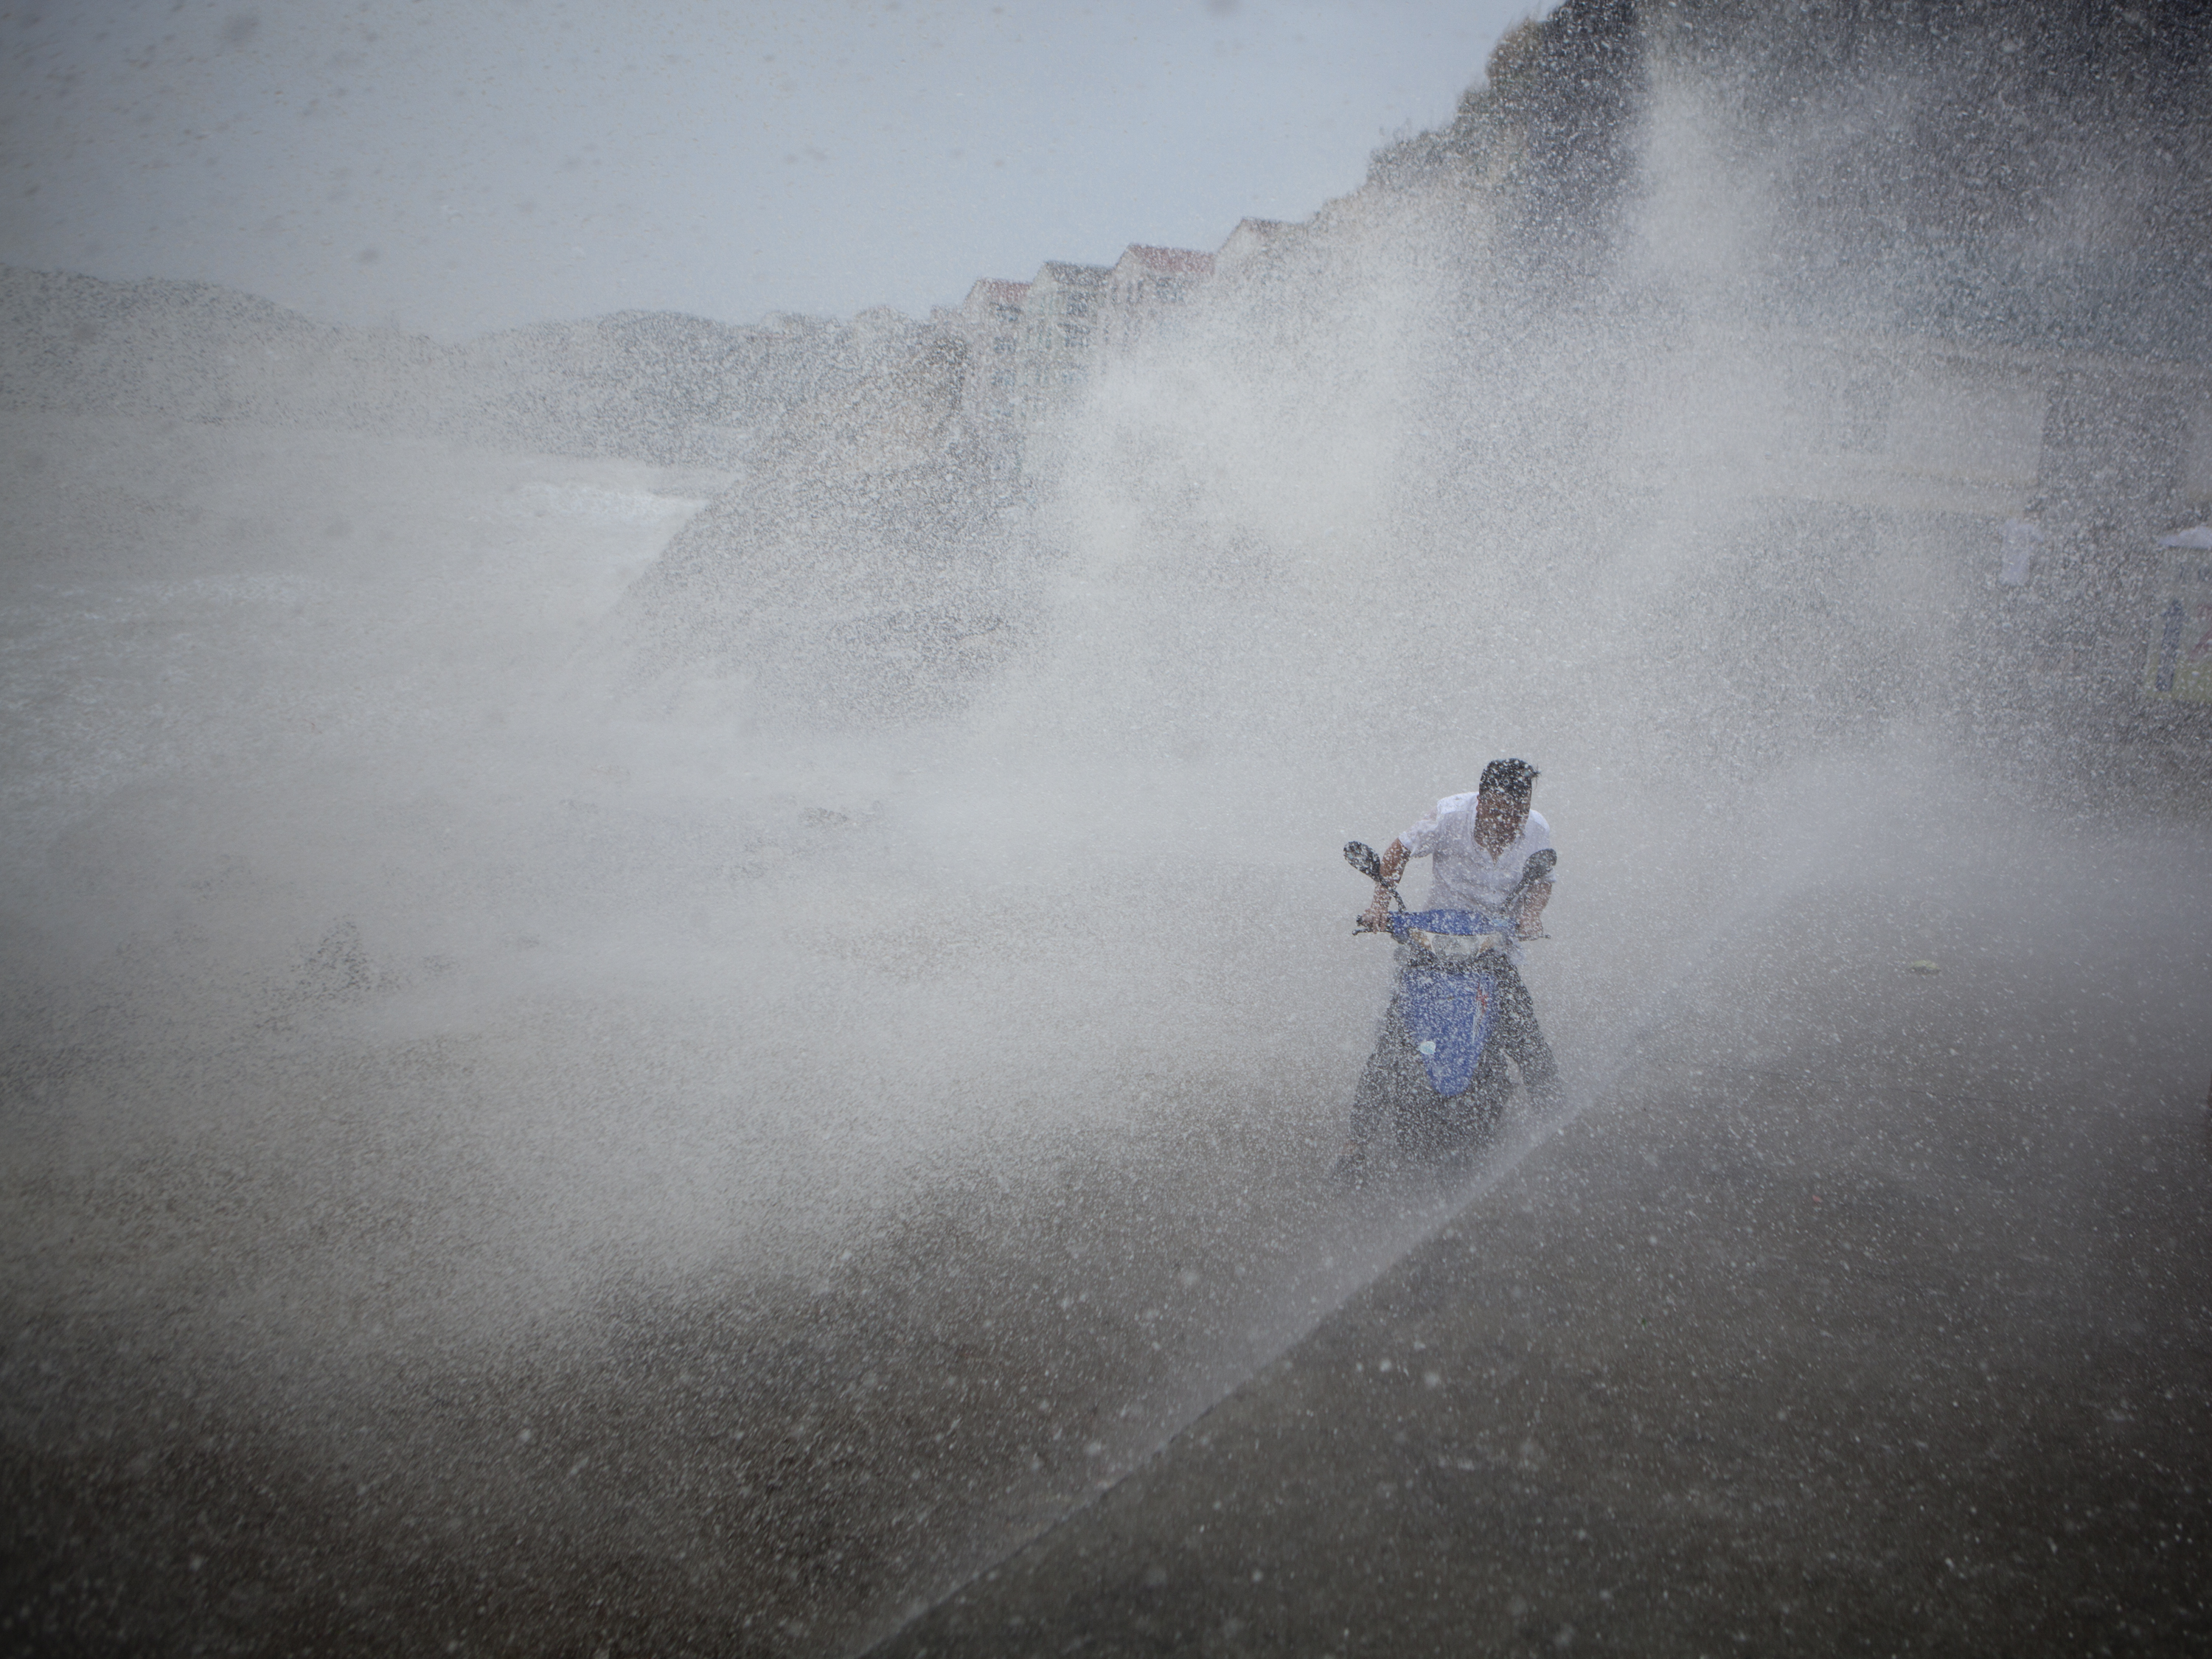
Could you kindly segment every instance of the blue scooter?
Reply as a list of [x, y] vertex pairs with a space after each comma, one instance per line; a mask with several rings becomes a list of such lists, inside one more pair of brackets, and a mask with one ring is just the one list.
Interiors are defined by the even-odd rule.
[[1518, 932], [1515, 914], [1526, 890], [1550, 878], [1557, 862], [1556, 852], [1546, 848], [1531, 854], [1498, 914], [1459, 909], [1407, 910], [1372, 848], [1357, 841], [1344, 847], [1344, 856], [1356, 871], [1384, 888], [1396, 908], [1382, 930], [1359, 923], [1355, 933], [1388, 931], [1401, 946], [1397, 1011], [1420, 1058], [1432, 1095], [1429, 1099], [1401, 1099], [1397, 1103], [1401, 1140], [1425, 1141], [1455, 1142], [1464, 1137], [1443, 1127], [1452, 1121], [1474, 1115], [1461, 1099], [1473, 1085], [1497, 1018], [1498, 994], [1495, 969]]

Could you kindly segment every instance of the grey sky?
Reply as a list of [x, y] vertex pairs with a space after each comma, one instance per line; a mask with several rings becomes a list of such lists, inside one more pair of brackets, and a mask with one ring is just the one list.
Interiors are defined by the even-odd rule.
[[975, 276], [1026, 276], [1047, 257], [1107, 262], [1131, 240], [1212, 247], [1243, 215], [1298, 218], [1359, 183], [1368, 154], [1389, 131], [1441, 122], [1526, 0], [1443, 4], [1342, 0], [1149, 0], [1095, 5], [890, 0], [806, 4], [586, 0], [303, 0], [283, 5], [202, 0], [66, 0], [0, 9], [0, 262], [116, 277], [196, 276], [257, 292], [325, 321], [392, 323], [445, 335], [631, 307], [672, 307], [738, 321], [780, 309], [841, 313], [884, 302], [913, 313], [957, 299]]

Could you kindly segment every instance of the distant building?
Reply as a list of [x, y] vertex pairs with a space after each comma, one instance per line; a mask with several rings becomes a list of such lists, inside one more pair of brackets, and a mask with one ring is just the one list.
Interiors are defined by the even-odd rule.
[[1215, 255], [1190, 250], [1131, 244], [1110, 271], [1102, 342], [1107, 350], [1126, 350], [1158, 334], [1164, 322], [1185, 303], [1194, 289], [1213, 274]]
[[1030, 285], [1026, 283], [981, 278], [973, 284], [957, 312], [963, 328], [980, 335], [1002, 332], [1010, 335], [1018, 328], [1024, 301]]
[[1239, 276], [1254, 267], [1267, 262], [1285, 247], [1298, 227], [1286, 222], [1248, 218], [1240, 221], [1213, 257], [1213, 271], [1224, 277]]
[[1018, 339], [1024, 303], [1030, 284], [1024, 283], [980, 278], [971, 287], [958, 312], [956, 326], [968, 343], [968, 362], [962, 406], [978, 418], [1001, 416], [1015, 398], [1019, 385]]
[[1029, 285], [1022, 302], [1017, 353], [1021, 392], [1053, 395], [1080, 383], [1088, 372], [1112, 272], [1109, 267], [1048, 261]]

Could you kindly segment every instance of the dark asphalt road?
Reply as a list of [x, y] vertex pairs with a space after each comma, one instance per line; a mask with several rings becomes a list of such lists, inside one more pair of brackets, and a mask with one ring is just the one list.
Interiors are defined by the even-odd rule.
[[2094, 1018], [2016, 1003], [2017, 1026], [1964, 1019], [1973, 988], [1922, 992], [1899, 975], [1855, 1029], [1895, 1038], [1853, 1062], [1690, 1073], [1595, 1107], [1133, 1477], [882, 1645], [880, 1655], [1302, 1653], [2197, 1652], [2212, 1650], [2212, 1143], [2202, 1079], [2176, 1082], [2178, 1044], [2114, 1030], [2100, 1050]]

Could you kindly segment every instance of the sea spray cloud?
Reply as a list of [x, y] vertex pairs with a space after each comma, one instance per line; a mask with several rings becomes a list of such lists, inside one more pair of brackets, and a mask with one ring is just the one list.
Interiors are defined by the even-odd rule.
[[[1701, 11], [1719, 46], [1613, 8], [1565, 8], [1445, 132], [1378, 159], [1376, 180], [1192, 296], [1176, 319], [1002, 422], [976, 419], [969, 338], [947, 324], [856, 324], [848, 374], [778, 401], [732, 480], [605, 459], [486, 458], [410, 434], [18, 410], [11, 636], [20, 672], [10, 803], [13, 1305], [89, 1410], [147, 1399], [214, 1441], [258, 1423], [252, 1473], [294, 1483], [307, 1531], [489, 1512], [556, 1543], [440, 1544], [436, 1561], [677, 1560], [722, 1533], [726, 1577], [635, 1599], [829, 1643], [955, 1579], [1008, 1534], [1064, 1510], [1309, 1323], [1446, 1200], [1348, 1219], [1315, 1194], [1382, 988], [1336, 847], [1385, 836], [1502, 752], [1536, 758], [1563, 864], [1536, 981], [1577, 1100], [1703, 1052], [1764, 1065], [1812, 1029], [1811, 971], [1877, 932], [1893, 955], [2070, 937], [2175, 960], [2202, 891], [2173, 878], [2197, 844], [2143, 831], [2125, 898], [2067, 884], [2112, 825], [2148, 822], [2191, 711], [2143, 702], [2131, 537], [2196, 509], [2203, 362], [2170, 353], [2195, 257], [2160, 217], [2202, 174], [2087, 212], [2112, 169], [2172, 143], [2156, 76], [2129, 103], [2057, 104], [2032, 213], [1957, 184], [1991, 143], [1949, 64], [2004, 58], [2002, 24], [1871, 41], [1837, 69], [1820, 24]], [[1996, 580], [2002, 524], [2044, 492], [2050, 552], [2024, 597]], [[2019, 787], [2020, 770], [2064, 778], [2106, 820], [2073, 821]], [[2093, 34], [2059, 46], [2160, 64], [2173, 49]], [[2148, 994], [2141, 1041], [2164, 1055], [2181, 1014]], [[838, 1577], [845, 1551], [888, 1567], [864, 1589]]]

